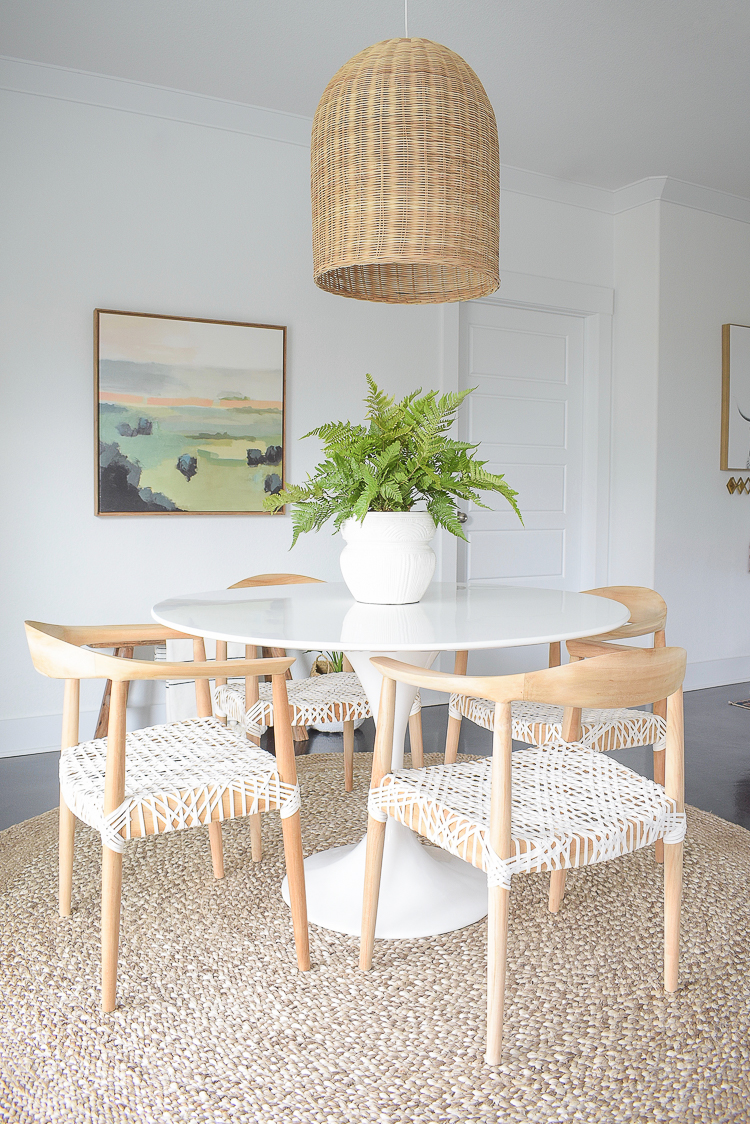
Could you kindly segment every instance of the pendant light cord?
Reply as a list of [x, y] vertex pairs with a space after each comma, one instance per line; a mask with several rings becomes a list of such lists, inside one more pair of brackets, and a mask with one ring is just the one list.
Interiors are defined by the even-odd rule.
[[404, 34], [405, 38], [409, 38], [408, 27], [408, 0], [404, 0], [404, 27], [405, 29]]

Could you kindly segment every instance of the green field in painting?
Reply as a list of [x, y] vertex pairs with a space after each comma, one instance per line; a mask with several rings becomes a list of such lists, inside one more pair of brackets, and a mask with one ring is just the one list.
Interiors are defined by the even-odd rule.
[[[258, 410], [245, 406], [235, 408], [143, 406], [133, 407], [100, 402], [100, 442], [117, 444], [122, 454], [142, 469], [137, 488], [149, 488], [166, 496], [184, 511], [261, 511], [267, 494], [264, 488], [265, 479], [271, 472], [281, 476], [281, 465], [248, 467], [246, 450], [253, 448], [265, 453], [268, 445], [282, 445], [282, 415], [279, 409]], [[182, 455], [194, 456], [197, 461], [197, 473], [189, 480], [177, 469], [177, 460]], [[152, 423], [152, 433], [124, 436], [117, 427], [137, 428], [142, 417]]]

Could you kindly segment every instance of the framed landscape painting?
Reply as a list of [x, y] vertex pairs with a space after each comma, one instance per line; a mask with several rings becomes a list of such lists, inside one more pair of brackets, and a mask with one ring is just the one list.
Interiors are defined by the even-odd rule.
[[285, 327], [100, 310], [95, 311], [95, 423], [97, 456], [96, 507], [97, 515], [262, 513], [265, 496], [282, 490], [284, 478]]

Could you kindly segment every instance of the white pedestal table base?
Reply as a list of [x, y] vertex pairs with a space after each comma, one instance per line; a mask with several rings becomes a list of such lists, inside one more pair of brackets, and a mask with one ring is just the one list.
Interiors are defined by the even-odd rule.
[[[480, 920], [487, 912], [487, 882], [485, 873], [440, 849], [422, 845], [414, 832], [390, 818], [387, 822], [376, 930], [376, 938], [419, 938], [455, 930]], [[338, 932], [359, 936], [361, 927], [366, 841], [366, 837], [356, 844], [328, 849], [304, 860], [308, 914], [310, 922]], [[416, 693], [413, 687], [399, 683], [397, 689], [393, 755], [393, 768], [403, 768], [404, 741], [408, 717]], [[377, 716], [382, 678], [369, 662], [371, 656], [385, 653], [347, 651], [347, 655], [368, 696], [373, 715]], [[437, 652], [392, 653], [394, 658], [423, 667], [430, 667]], [[285, 900], [290, 902], [285, 878], [281, 889]]]

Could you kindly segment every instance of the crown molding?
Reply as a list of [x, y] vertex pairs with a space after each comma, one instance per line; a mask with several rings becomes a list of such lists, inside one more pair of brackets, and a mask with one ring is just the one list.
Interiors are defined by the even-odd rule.
[[[150, 84], [0, 55], [0, 89], [217, 129], [303, 147], [309, 148], [312, 118]], [[668, 177], [649, 177], [614, 190], [562, 179], [504, 164], [501, 170], [501, 190], [613, 215], [659, 200], [743, 222], [750, 222], [750, 199]]]
[[304, 147], [310, 146], [311, 119], [287, 113], [173, 89], [56, 66], [0, 56], [0, 89], [208, 127]]
[[741, 222], [750, 223], [750, 199], [724, 192], [671, 177], [649, 177], [613, 191], [613, 213], [618, 214], [654, 201], [666, 202]]
[[612, 200], [613, 192], [609, 189], [565, 180], [545, 174], [534, 172], [508, 165], [501, 165], [501, 191], [541, 198], [582, 208], [612, 214]]

